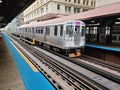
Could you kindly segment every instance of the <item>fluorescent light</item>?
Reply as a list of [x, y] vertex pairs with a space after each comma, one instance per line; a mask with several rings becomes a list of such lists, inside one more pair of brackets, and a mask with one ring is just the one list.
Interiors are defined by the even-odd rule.
[[120, 18], [116, 18], [119, 20], [120, 20]]
[[0, 3], [2, 3], [2, 0], [0, 0]]

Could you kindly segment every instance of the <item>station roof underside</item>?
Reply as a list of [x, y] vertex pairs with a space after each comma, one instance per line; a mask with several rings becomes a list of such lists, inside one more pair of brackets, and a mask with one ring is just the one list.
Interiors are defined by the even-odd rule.
[[14, 18], [18, 15], [24, 10], [31, 4], [36, 0], [2, 0], [2, 3], [0, 3], [0, 27], [3, 27], [7, 25], [7, 23], [8, 23]]

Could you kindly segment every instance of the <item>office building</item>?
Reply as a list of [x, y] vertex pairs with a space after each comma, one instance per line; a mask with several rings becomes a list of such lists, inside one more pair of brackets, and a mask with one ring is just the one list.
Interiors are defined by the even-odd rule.
[[95, 0], [37, 0], [22, 13], [24, 13], [23, 17], [24, 15], [24, 22], [26, 23], [37, 22], [50, 19], [55, 18], [61, 17], [67, 15], [78, 13], [94, 9], [95, 5]]

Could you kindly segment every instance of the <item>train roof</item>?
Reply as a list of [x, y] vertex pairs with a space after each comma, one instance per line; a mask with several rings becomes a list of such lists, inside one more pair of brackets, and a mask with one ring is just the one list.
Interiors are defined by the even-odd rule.
[[39, 22], [33, 25], [36, 26], [40, 26], [38, 25], [44, 26], [45, 24], [49, 25], [54, 24], [63, 24], [68, 21], [81, 21], [79, 20], [72, 20], [74, 19], [69, 20], [65, 19], [67, 20], [64, 19], [59, 18], [55, 19], [45, 21]]
[[[52, 19], [52, 20], [42, 21], [42, 22], [35, 22], [35, 23], [31, 23], [31, 24], [25, 24], [25, 25], [20, 26], [18, 28], [22, 28], [22, 27], [32, 27], [33, 26], [33, 27], [37, 27], [37, 26], [44, 26], [46, 24], [48, 25], [49, 24], [63, 23], [68, 21], [78, 21], [78, 20], [62, 20], [58, 18], [57, 19]], [[58, 19], [59, 19], [59, 20]], [[79, 21], [80, 21], [80, 20]]]

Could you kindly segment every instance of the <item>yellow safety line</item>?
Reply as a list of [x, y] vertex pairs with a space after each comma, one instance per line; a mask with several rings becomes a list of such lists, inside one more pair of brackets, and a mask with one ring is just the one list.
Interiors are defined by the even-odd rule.
[[29, 59], [17, 48], [11, 41], [12, 44], [15, 48], [20, 54], [28, 64], [32, 69], [34, 72], [38, 72], [38, 69], [29, 61], [31, 60], [27, 60]]

